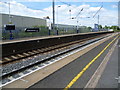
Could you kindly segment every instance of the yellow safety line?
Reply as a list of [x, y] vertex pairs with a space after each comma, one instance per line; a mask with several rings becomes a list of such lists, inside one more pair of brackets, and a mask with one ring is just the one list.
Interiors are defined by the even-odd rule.
[[85, 66], [81, 72], [80, 71], [78, 75], [73, 78], [75, 79], [71, 79], [73, 80], [63, 89], [66, 90], [67, 90], [79, 79], [83, 74], [90, 66], [92, 63], [96, 61], [107, 48], [117, 39], [119, 35], [117, 36], [115, 36], [117, 37], [113, 39], [101, 52], [90, 62]]

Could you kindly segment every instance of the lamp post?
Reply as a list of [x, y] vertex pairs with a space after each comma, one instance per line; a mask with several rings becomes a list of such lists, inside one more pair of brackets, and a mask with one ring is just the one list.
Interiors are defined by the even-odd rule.
[[[78, 31], [79, 27], [78, 28], [79, 24], [78, 18], [74, 17], [70, 18], [72, 19], [76, 19], [77, 21], [77, 28], [76, 26], [77, 30], [76, 32], [79, 33], [79, 29]], [[89, 17], [83, 17], [86, 18], [91, 18]]]
[[55, 0], [53, 0], [52, 3], [53, 16], [53, 23], [52, 28], [54, 32], [55, 26]]
[[78, 26], [78, 22], [79, 22], [77, 18], [77, 33], [79, 33]]
[[73, 18], [71, 19], [76, 19], [77, 20], [76, 23], [77, 23], [76, 30], [77, 28], [76, 33], [79, 33], [78, 26], [78, 22], [79, 24], [78, 18], [71, 17]]
[[10, 14], [11, 14], [10, 3], [11, 2], [2, 2], [9, 5], [9, 24], [13, 23], [12, 22], [11, 18], [12, 18]]
[[[12, 21], [11, 18], [13, 17], [11, 16], [11, 7], [10, 7], [11, 6], [11, 3], [10, 2], [2, 2], [2, 3], [8, 4], [8, 7], [9, 7], [9, 24], [12, 24]], [[1, 2], [1, 1], [0, 1]]]
[[57, 30], [56, 34], [58, 35], [58, 8], [62, 6], [57, 6]]
[[98, 17], [98, 32], [100, 30], [99, 27], [99, 14]]
[[[9, 10], [9, 19], [8, 24], [12, 24], [12, 20], [11, 17], [12, 19], [11, 13], [10, 4], [12, 3], [8, 2], [1, 2], [7, 4], [8, 4]], [[10, 40], [14, 39], [13, 38], [13, 35], [11, 30], [9, 30], [10, 32]]]
[[77, 16], [70, 19], [76, 19], [77, 21], [77, 28], [76, 33], [79, 33], [78, 26], [79, 20], [78, 22], [78, 17], [81, 13], [83, 11], [83, 7], [77, 15], [75, 15]]
[[9, 23], [12, 23], [11, 19], [10, 10], [10, 2], [8, 3], [9, 5]]
[[[47, 20], [48, 18], [49, 22], [50, 22], [50, 17], [48, 15], [47, 17], [43, 17]], [[48, 35], [51, 35], [50, 30], [50, 28], [48, 28], [49, 30], [48, 31]], [[49, 27], [51, 27], [51, 22], [49, 25]]]

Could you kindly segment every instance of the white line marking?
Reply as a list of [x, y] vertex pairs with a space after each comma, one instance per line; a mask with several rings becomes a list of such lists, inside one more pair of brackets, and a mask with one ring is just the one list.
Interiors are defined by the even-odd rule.
[[118, 39], [109, 51], [102, 62], [97, 69], [91, 78], [86, 85], [85, 88], [95, 88], [103, 72], [104, 71], [107, 64], [110, 59], [111, 56], [117, 44], [118, 41]]

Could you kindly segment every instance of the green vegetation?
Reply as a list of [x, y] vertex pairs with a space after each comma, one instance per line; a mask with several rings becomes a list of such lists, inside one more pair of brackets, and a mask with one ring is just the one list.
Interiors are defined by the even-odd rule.
[[[40, 31], [38, 32], [26, 32], [23, 30], [18, 30], [12, 31], [13, 37], [14, 39], [23, 38], [36, 37], [43, 36], [47, 36], [48, 34], [48, 30], [46, 26], [32, 26], [35, 27], [39, 27], [40, 29]], [[3, 30], [2, 35], [3, 40], [11, 38], [10, 37], [10, 32], [8, 31], [4, 31]]]
[[97, 26], [100, 28], [98, 29], [103, 29], [102, 25]]
[[[23, 30], [18, 30], [12, 31], [13, 37], [14, 39], [27, 38], [33, 37], [48, 36], [49, 35], [49, 31], [48, 27], [44, 26], [36, 26], [38, 25], [32, 27], [40, 28], [38, 29], [41, 31], [37, 32], [26, 32]], [[64, 28], [60, 29], [59, 27], [58, 32], [59, 35], [71, 34], [75, 34], [77, 32], [75, 28], [74, 29], [66, 30]], [[99, 25], [99, 29], [112, 29], [116, 32], [119, 32], [120, 30], [120, 28], [117, 26], [104, 26], [104, 27], [101, 25]], [[79, 33], [84, 33], [91, 32], [92, 28], [90, 27], [83, 26], [78, 29], [79, 31]], [[2, 32], [2, 39], [4, 40], [8, 40], [10, 37], [10, 32], [5, 30]], [[50, 30], [50, 35], [56, 35], [57, 29], [55, 26], [55, 30]]]
[[106, 24], [103, 28], [102, 25], [99, 25], [99, 28], [102, 29], [109, 29], [107, 30], [112, 29], [114, 30], [112, 31], [119, 32], [120, 32], [120, 30], [119, 26], [106, 26]]
[[91, 29], [91, 27], [82, 26], [80, 29], [80, 33], [84, 33], [91, 32], [92, 27]]
[[[39, 28], [39, 32], [26, 32], [22, 29], [23, 30], [18, 30], [12, 31], [13, 37], [14, 39], [27, 38], [33, 37], [48, 36], [49, 35], [49, 31], [48, 27], [44, 26], [39, 26], [37, 25], [32, 27]], [[77, 32], [76, 29], [70, 30], [65, 30], [64, 28], [62, 29], [58, 29], [58, 34], [60, 35], [71, 34], [75, 34]], [[5, 30], [5, 31], [2, 32], [2, 39], [4, 40], [8, 40], [10, 37], [10, 32]], [[79, 28], [79, 33], [91, 32], [90, 31], [91, 27], [87, 28], [86, 26], [81, 27], [83, 28]], [[57, 29], [55, 26], [55, 30], [50, 30], [50, 35], [56, 35], [57, 31]]]

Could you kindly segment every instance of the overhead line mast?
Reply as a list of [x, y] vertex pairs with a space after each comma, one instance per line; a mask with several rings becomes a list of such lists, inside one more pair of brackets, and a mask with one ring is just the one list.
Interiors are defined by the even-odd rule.
[[98, 11], [93, 15], [93, 19], [97, 14], [102, 8], [104, 6], [102, 5]]
[[53, 8], [53, 26], [52, 27], [54, 31], [55, 21], [55, 0], [53, 0], [53, 4], [52, 2]]
[[76, 18], [80, 15], [83, 10], [83, 7], [78, 14], [77, 14], [75, 18]]
[[[99, 9], [93, 16], [93, 19], [95, 17], [102, 8], [103, 7], [103, 3], [102, 1], [102, 5]], [[99, 29], [99, 21], [100, 15], [98, 15], [98, 31]]]

